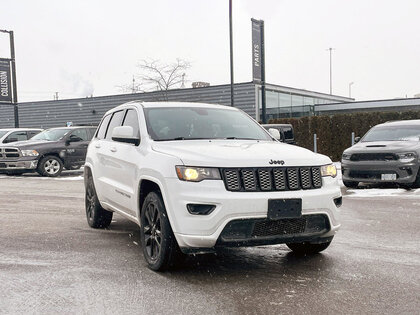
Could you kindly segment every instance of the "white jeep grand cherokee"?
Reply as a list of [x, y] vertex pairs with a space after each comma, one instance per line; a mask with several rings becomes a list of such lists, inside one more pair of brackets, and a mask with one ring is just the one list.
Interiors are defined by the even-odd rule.
[[225, 106], [191, 103], [154, 103], [130, 102], [108, 111], [103, 118], [95, 135], [88, 148], [85, 167], [86, 213], [89, 225], [97, 229], [110, 226], [113, 212], [117, 212], [140, 226], [140, 235], [145, 259], [152, 270], [165, 270], [184, 254], [210, 252], [221, 246], [248, 246], [284, 243], [295, 252], [308, 254], [320, 252], [328, 247], [340, 225], [338, 218], [341, 195], [336, 176], [336, 168], [327, 157], [296, 146], [280, 143], [255, 121], [240, 110]]

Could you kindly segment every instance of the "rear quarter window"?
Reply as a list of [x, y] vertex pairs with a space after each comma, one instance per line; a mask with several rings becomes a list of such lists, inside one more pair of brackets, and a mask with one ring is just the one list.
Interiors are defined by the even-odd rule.
[[96, 136], [96, 138], [100, 139], [104, 139], [106, 134], [106, 132], [111, 116], [112, 115], [108, 115], [104, 117], [98, 129]]

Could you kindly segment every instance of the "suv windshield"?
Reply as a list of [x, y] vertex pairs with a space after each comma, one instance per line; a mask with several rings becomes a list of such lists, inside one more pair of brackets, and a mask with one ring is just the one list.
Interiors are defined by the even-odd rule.
[[384, 127], [374, 127], [363, 137], [362, 142], [387, 141], [420, 141], [420, 126], [388, 126]]
[[145, 108], [145, 114], [148, 131], [153, 140], [161, 141], [170, 140], [216, 139], [232, 139], [263, 140], [268, 141], [272, 140], [268, 134], [261, 127], [245, 114], [240, 111], [228, 109], [202, 108], [194, 107], [184, 107], [182, 108]]
[[70, 133], [70, 129], [49, 129], [51, 130], [46, 130], [38, 134], [31, 138], [31, 140], [39, 140], [56, 141], [61, 140], [69, 131]]

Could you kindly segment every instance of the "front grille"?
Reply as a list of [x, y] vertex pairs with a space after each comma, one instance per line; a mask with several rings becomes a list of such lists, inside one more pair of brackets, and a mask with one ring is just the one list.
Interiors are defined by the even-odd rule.
[[289, 190], [312, 189], [321, 188], [322, 182], [320, 167], [303, 167], [299, 168], [295, 167], [289, 168], [245, 168], [241, 169], [237, 168], [233, 169], [222, 169], [222, 173], [225, 186], [228, 191], [280, 191]]
[[393, 161], [398, 160], [398, 156], [396, 154], [390, 153], [355, 153], [351, 155], [350, 160], [353, 161]]
[[15, 158], [21, 157], [20, 156], [19, 149], [15, 148], [0, 148], [0, 159]]
[[260, 242], [266, 240], [276, 240], [288, 239], [298, 237], [321, 235], [330, 230], [330, 224], [327, 216], [323, 214], [315, 214], [311, 215], [304, 215], [298, 218], [292, 218], [275, 220], [265, 219], [241, 219], [230, 221], [225, 227], [219, 237], [218, 244], [225, 244], [230, 243], [235, 245], [239, 245], [243, 243], [251, 244], [254, 242]]
[[301, 218], [291, 219], [287, 219], [272, 221], [268, 220], [256, 222], [252, 233], [252, 237], [261, 237], [281, 235], [288, 235], [299, 234], [305, 232], [306, 222], [306, 216]]
[[363, 171], [350, 171], [348, 175], [348, 176], [352, 178], [363, 179], [374, 179], [381, 180], [382, 173], [383, 174], [396, 174], [396, 177], [398, 180], [399, 176], [397, 172], [384, 170], [383, 171], [379, 170], [365, 170]]

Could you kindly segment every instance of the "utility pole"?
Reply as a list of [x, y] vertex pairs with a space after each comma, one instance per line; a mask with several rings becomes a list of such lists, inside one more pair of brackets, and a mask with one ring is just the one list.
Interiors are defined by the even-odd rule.
[[229, 22], [230, 42], [230, 73], [231, 81], [230, 85], [231, 93], [231, 105], [233, 108], [234, 104], [234, 79], [233, 60], [233, 37], [232, 18], [232, 0], [229, 0]]
[[330, 47], [326, 50], [329, 51], [330, 67], [330, 95], [332, 95], [332, 50], [336, 50], [335, 49]]
[[12, 75], [12, 88], [13, 92], [12, 93], [13, 97], [12, 104], [14, 108], [14, 112], [15, 128], [18, 128], [19, 126], [18, 104], [17, 89], [16, 71], [15, 58], [14, 37], [13, 31], [1, 30], [0, 31], [0, 32], [9, 34], [10, 44], [10, 63]]

